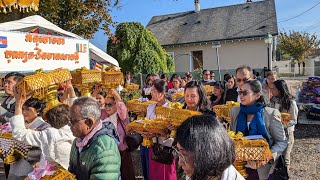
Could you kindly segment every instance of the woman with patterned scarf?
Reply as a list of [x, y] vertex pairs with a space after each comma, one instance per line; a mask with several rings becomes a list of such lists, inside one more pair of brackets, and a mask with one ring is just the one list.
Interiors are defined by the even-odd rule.
[[257, 179], [264, 180], [269, 178], [269, 175], [273, 173], [274, 166], [277, 159], [282, 153], [287, 146], [287, 142], [284, 130], [284, 128], [281, 123], [281, 116], [280, 112], [276, 109], [266, 107], [266, 103], [264, 97], [262, 93], [262, 87], [261, 83], [257, 80], [247, 80], [238, 92], [240, 97], [241, 103], [240, 107], [236, 107], [231, 110], [231, 120], [230, 127], [232, 131], [236, 132], [242, 132], [245, 136], [252, 135], [261, 135], [268, 141], [273, 157], [270, 161], [265, 161], [263, 166], [259, 167], [256, 171], [252, 162], [247, 162], [247, 171], [249, 175], [248, 179]]

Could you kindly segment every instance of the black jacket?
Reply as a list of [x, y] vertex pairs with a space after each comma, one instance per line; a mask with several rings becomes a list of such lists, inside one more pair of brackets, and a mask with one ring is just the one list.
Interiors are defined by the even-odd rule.
[[227, 90], [225, 98], [225, 103], [228, 101], [232, 101], [237, 102], [238, 95], [237, 88], [236, 86], [235, 88]]

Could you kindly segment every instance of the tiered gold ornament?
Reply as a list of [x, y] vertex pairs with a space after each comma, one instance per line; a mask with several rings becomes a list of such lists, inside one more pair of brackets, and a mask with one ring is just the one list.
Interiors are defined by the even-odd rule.
[[206, 85], [203, 86], [203, 87], [207, 95], [210, 96], [212, 95], [214, 88], [214, 86]]
[[[155, 114], [159, 117], [166, 120], [167, 123], [172, 126], [177, 127], [181, 125], [181, 123], [188, 119], [188, 118], [196, 115], [200, 115], [203, 114], [197, 111], [192, 111], [184, 109], [182, 109], [183, 105], [181, 103], [175, 102], [177, 103], [171, 103], [169, 104], [169, 108], [165, 107], [156, 107]], [[170, 136], [170, 137], [174, 138], [176, 133], [176, 131], [174, 130], [172, 130]]]
[[7, 133], [0, 132], [0, 156], [3, 157], [4, 164], [12, 164], [19, 160], [22, 157], [26, 158], [31, 148], [32, 147], [21, 142], [16, 140], [12, 137], [12, 133], [6, 132]]
[[102, 72], [102, 82], [101, 82], [107, 89], [116, 88], [120, 85], [123, 85], [124, 83], [124, 77], [122, 72], [121, 72], [119, 67], [112, 66], [105, 69], [107, 70], [104, 72]]
[[138, 90], [139, 90], [140, 86], [137, 84], [131, 83], [129, 84], [125, 84], [125, 88], [129, 91], [127, 92], [132, 92]]
[[152, 140], [153, 137], [165, 137], [168, 133], [167, 125], [165, 121], [162, 119], [158, 118], [151, 120], [145, 118], [143, 119], [134, 121], [128, 124], [126, 128], [129, 133], [135, 132], [141, 134], [139, 135], [143, 136], [143, 140], [142, 145], [148, 147], [152, 146], [153, 145]]
[[138, 119], [141, 118], [145, 117], [147, 113], [147, 109], [149, 105], [157, 103], [154, 101], [142, 101], [142, 99], [135, 99], [127, 101], [127, 104], [126, 104], [129, 111], [134, 112], [136, 115], [137, 113]]
[[42, 72], [42, 70], [38, 70], [32, 75], [24, 77], [24, 79], [20, 81], [20, 82], [16, 84], [16, 88], [18, 92], [21, 92], [21, 96], [25, 94], [42, 100], [46, 99], [46, 109], [44, 110], [44, 114], [50, 109], [59, 105], [59, 103], [56, 97], [57, 89], [57, 84], [61, 83], [65, 83], [66, 81], [71, 79], [71, 75], [69, 70], [67, 69], [62, 68], [47, 72]]
[[88, 70], [88, 69], [84, 67], [74, 71], [72, 74], [72, 84], [79, 88], [82, 96], [90, 97], [91, 95], [91, 88], [96, 84], [101, 82], [101, 71], [97, 70]]
[[228, 133], [233, 140], [235, 147], [236, 160], [234, 165], [237, 170], [245, 177], [247, 177], [247, 174], [244, 167], [247, 161], [254, 161], [255, 163], [255, 167], [258, 168], [261, 166], [264, 161], [268, 161], [272, 159], [272, 155], [268, 142], [264, 139], [247, 140], [240, 131], [236, 135], [233, 131], [229, 131]]
[[[59, 164], [55, 162], [54, 162], [49, 163], [54, 165], [54, 166], [52, 170], [53, 172], [54, 170], [54, 174], [52, 175], [44, 175], [46, 176], [39, 178], [42, 180], [76, 180], [76, 179], [75, 175], [74, 175], [65, 169]], [[30, 178], [28, 177], [26, 178], [24, 179], [26, 180], [30, 180]]]
[[237, 107], [240, 106], [240, 103], [232, 101], [227, 101], [225, 105], [217, 105], [213, 106], [213, 110], [219, 118], [225, 120], [230, 123], [231, 118], [230, 115], [231, 110], [233, 107]]
[[5, 14], [9, 12], [11, 12], [15, 9], [19, 10], [22, 13], [28, 13], [34, 11], [34, 12], [38, 11], [39, 1], [40, 0], [1, 0], [0, 3], [0, 13], [4, 13]]
[[288, 113], [281, 112], [281, 120], [282, 124], [287, 125], [289, 125], [287, 124], [291, 121], [289, 120], [292, 120], [292, 118], [290, 114]]
[[184, 92], [183, 91], [181, 92], [177, 92], [171, 95], [172, 101], [175, 102], [179, 99], [183, 97], [184, 97]]

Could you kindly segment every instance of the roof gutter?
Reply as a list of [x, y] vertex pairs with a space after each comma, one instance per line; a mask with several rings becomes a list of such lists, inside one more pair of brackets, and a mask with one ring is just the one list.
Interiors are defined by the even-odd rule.
[[[237, 38], [218, 39], [213, 40], [201, 41], [190, 42], [186, 43], [174, 44], [170, 44], [160, 45], [163, 46], [174, 46], [194, 44], [211, 43], [227, 41], [227, 42], [236, 41], [247, 40], [252, 39], [256, 39], [260, 38], [264, 39], [265, 35], [261, 35], [257, 36], [252, 36]], [[276, 36], [280, 33], [269, 33], [273, 36]]]

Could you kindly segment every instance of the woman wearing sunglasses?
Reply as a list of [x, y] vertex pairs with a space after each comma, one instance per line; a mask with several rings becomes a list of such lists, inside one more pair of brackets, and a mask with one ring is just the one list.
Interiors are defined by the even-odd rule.
[[[163, 164], [154, 160], [152, 160], [152, 148], [144, 147], [145, 146], [140, 146], [140, 154], [142, 165], [144, 177], [144, 179], [149, 180], [175, 180], [177, 179], [176, 172], [176, 167], [174, 162], [171, 164]], [[150, 100], [157, 102], [156, 104], [149, 105], [147, 109], [147, 113], [146, 118], [150, 119], [151, 120], [156, 118], [156, 116], [155, 111], [156, 107], [169, 107], [169, 102], [166, 97], [166, 90], [167, 86], [165, 81], [160, 79], [155, 79], [152, 84], [151, 91], [152, 99]], [[171, 147], [171, 146], [173, 142], [172, 138], [166, 141], [162, 141], [162, 138], [154, 138], [153, 141], [155, 143], [162, 144], [163, 146], [167, 146]]]
[[[126, 135], [125, 130], [126, 126], [129, 122], [128, 110], [127, 109], [120, 96], [115, 89], [111, 89], [108, 93], [108, 95], [104, 92], [100, 92], [96, 97], [101, 105], [104, 104], [104, 108], [102, 109], [101, 118], [102, 122], [104, 122], [108, 121], [114, 124], [115, 128], [117, 131], [119, 135], [120, 140], [120, 144], [118, 146], [119, 152], [120, 150], [121, 160], [121, 165], [120, 169], [121, 175], [121, 179], [126, 180], [134, 180], [135, 178], [134, 170], [131, 153], [128, 149], [127, 142], [126, 144], [125, 137]], [[105, 97], [107, 98], [99, 100], [99, 96]], [[103, 113], [105, 117], [102, 117]]]
[[297, 124], [298, 110], [299, 112], [296, 102], [293, 97], [290, 93], [288, 89], [287, 83], [283, 80], [278, 80], [270, 84], [270, 89], [273, 96], [271, 100], [271, 107], [278, 109], [281, 112], [285, 112], [290, 114], [292, 119], [291, 120], [285, 127], [285, 131], [287, 136], [288, 142], [288, 146], [284, 152], [284, 155], [285, 161], [289, 172], [290, 161], [290, 157], [291, 151], [293, 147], [294, 141], [294, 134], [295, 124]]
[[257, 80], [248, 80], [243, 84], [238, 92], [240, 97], [241, 102], [240, 107], [236, 107], [231, 110], [231, 120], [230, 127], [232, 131], [236, 132], [242, 132], [245, 136], [252, 135], [262, 135], [262, 137], [266, 139], [272, 152], [273, 158], [268, 161], [264, 162], [264, 165], [255, 170], [252, 162], [248, 162], [247, 165], [249, 167], [247, 171], [249, 175], [248, 179], [258, 179], [263, 180], [268, 179], [270, 174], [272, 174], [274, 163], [287, 146], [287, 142], [285, 134], [284, 129], [281, 123], [281, 117], [280, 112], [276, 109], [266, 107], [266, 102], [262, 93], [262, 87], [261, 83]]
[[177, 129], [176, 139], [177, 143], [177, 148], [178, 162], [181, 167], [188, 178], [186, 179], [197, 180], [245, 180], [233, 166], [235, 159], [235, 148], [233, 143], [224, 127], [220, 124], [216, 118], [210, 115], [201, 115], [192, 117], [183, 122]]

